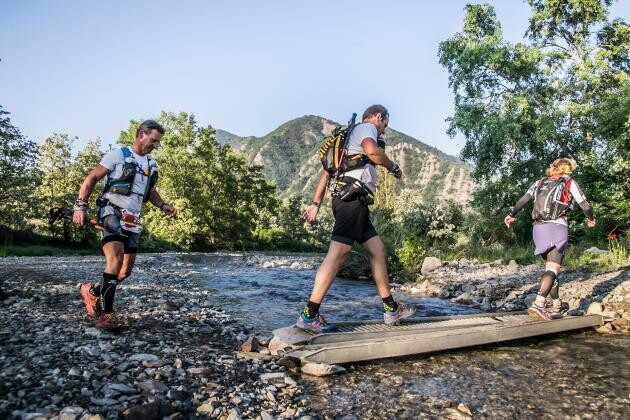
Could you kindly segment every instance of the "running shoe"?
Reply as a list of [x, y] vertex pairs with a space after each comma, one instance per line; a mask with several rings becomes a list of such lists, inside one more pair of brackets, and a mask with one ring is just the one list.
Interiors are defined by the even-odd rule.
[[549, 312], [543, 307], [538, 306], [534, 302], [528, 309], [528, 313], [533, 317], [538, 319], [547, 320], [551, 320], [552, 318]]
[[553, 305], [549, 311], [550, 314], [552, 318], [559, 318], [563, 317], [563, 315], [567, 313], [569, 309], [569, 304], [565, 302], [561, 302], [560, 305]]
[[99, 319], [96, 324], [96, 328], [101, 329], [108, 331], [117, 331], [123, 328], [123, 324], [118, 321], [114, 313], [104, 313]]
[[399, 302], [398, 307], [396, 311], [392, 312], [384, 311], [384, 323], [387, 325], [392, 325], [403, 319], [413, 316], [416, 312], [416, 307], [412, 305], [408, 305]]
[[303, 330], [313, 332], [319, 334], [336, 330], [336, 327], [327, 323], [323, 316], [318, 313], [315, 317], [310, 319], [305, 316], [302, 311], [298, 317], [295, 326]]
[[91, 294], [90, 289], [92, 288], [92, 284], [88, 283], [83, 283], [80, 287], [80, 293], [83, 299], [88, 316], [92, 318], [97, 318], [99, 315], [99, 304], [98, 306], [99, 298]]

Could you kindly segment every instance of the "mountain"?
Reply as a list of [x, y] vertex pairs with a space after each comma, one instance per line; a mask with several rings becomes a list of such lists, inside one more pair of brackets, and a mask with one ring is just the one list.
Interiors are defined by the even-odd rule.
[[[221, 133], [221, 142], [228, 143], [247, 158], [250, 163], [264, 165], [265, 176], [271, 181], [275, 181], [282, 195], [301, 193], [309, 196], [313, 191], [318, 180], [321, 167], [317, 153], [322, 144], [323, 138], [331, 133], [334, 128], [340, 124], [318, 116], [309, 115], [286, 122], [270, 133], [262, 137], [239, 137], [219, 129], [216, 134]], [[400, 187], [413, 189], [427, 198], [431, 197], [448, 198], [463, 203], [469, 200], [474, 184], [469, 167], [457, 158], [446, 154], [411, 137], [387, 127], [385, 134], [387, 154], [400, 165], [404, 174]]]
[[226, 144], [231, 144], [234, 140], [239, 138], [240, 137], [236, 135], [226, 131], [219, 129], [215, 129], [215, 138], [219, 143], [223, 145]]

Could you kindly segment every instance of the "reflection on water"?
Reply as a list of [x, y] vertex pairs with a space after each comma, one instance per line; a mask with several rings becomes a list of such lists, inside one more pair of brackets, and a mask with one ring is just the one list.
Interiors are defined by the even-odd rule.
[[[452, 415], [460, 403], [471, 409], [474, 417], [497, 418], [626, 418], [630, 410], [630, 336], [603, 336], [590, 332], [578, 332], [511, 342], [506, 344], [465, 349], [434, 354], [354, 364], [349, 366], [347, 374], [318, 379], [304, 376], [302, 380], [317, 416], [336, 418], [415, 418], [419, 416], [442, 418]], [[243, 260], [221, 257], [195, 256], [186, 260], [180, 269], [192, 272], [201, 285], [212, 290], [218, 305], [231, 314], [233, 318], [257, 332], [259, 336], [268, 335], [273, 329], [294, 323], [298, 312], [305, 303], [311, 290], [314, 270], [294, 270], [286, 268], [258, 268], [236, 263]], [[380, 300], [373, 283], [337, 279], [332, 285], [321, 311], [331, 322], [381, 318]], [[474, 313], [473, 309], [444, 300], [395, 295], [399, 299], [417, 304], [419, 316], [429, 316]]]

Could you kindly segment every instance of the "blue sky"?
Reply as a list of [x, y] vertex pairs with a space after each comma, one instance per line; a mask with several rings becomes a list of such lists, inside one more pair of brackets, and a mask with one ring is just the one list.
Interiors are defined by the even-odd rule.
[[[194, 112], [199, 123], [223, 129], [238, 135], [262, 136], [291, 119], [312, 113], [341, 122], [373, 103], [383, 103], [391, 112], [390, 126], [453, 155], [458, 155], [465, 141], [460, 137], [449, 139], [445, 119], [453, 113], [453, 95], [448, 86], [448, 75], [437, 59], [438, 44], [461, 30], [466, 1], [450, 0], [440, 2], [402, 1], [237, 1], [31, 1], [1, 0], [0, 13], [0, 104], [11, 113], [11, 121], [30, 139], [40, 142], [55, 131], [79, 137], [78, 147], [99, 135], [104, 146], [117, 140], [119, 131], [126, 129], [129, 120], [155, 117], [161, 110]], [[530, 10], [523, 0], [495, 0], [493, 4], [508, 41], [522, 40]], [[630, 2], [614, 3], [611, 16], [630, 17]]]

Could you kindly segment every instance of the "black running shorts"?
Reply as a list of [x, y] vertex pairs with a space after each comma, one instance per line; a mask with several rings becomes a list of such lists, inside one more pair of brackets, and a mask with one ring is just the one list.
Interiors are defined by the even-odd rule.
[[335, 222], [331, 237], [332, 240], [346, 244], [351, 246], [356, 241], [360, 244], [378, 235], [370, 220], [368, 206], [364, 204], [361, 200], [355, 200], [347, 202], [343, 201], [339, 198], [333, 197], [332, 202], [332, 206]]

